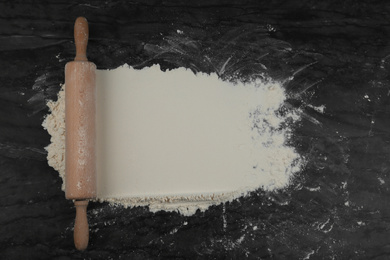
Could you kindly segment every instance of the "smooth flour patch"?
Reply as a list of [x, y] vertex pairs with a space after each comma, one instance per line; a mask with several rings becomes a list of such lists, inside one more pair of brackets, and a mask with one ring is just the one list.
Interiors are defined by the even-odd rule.
[[[286, 187], [292, 177], [302, 166], [302, 159], [293, 147], [287, 146], [286, 142], [290, 136], [290, 125], [300, 119], [297, 113], [290, 111], [280, 112], [286, 96], [280, 82], [265, 82], [258, 80], [246, 84], [240, 83], [234, 84], [220, 80], [215, 73], [210, 75], [199, 73], [195, 75], [190, 71], [183, 68], [162, 72], [159, 65], [139, 70], [125, 66], [109, 71], [97, 71], [97, 192], [99, 200], [127, 206], [141, 206], [148, 205], [151, 211], [163, 210], [178, 211], [185, 215], [194, 214], [197, 209], [205, 210], [211, 205], [219, 204], [244, 195], [259, 188], [270, 191]], [[64, 180], [64, 91], [62, 88], [57, 102], [48, 102], [51, 113], [42, 124], [52, 137], [52, 143], [47, 147], [49, 165], [56, 169]]]

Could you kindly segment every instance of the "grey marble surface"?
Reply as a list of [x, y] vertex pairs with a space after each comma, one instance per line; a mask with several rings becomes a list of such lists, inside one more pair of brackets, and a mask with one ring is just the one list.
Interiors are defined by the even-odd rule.
[[[390, 5], [385, 1], [213, 1], [114, 1], [0, 1], [0, 259], [336, 259], [390, 259], [390, 209], [389, 205], [390, 161], [390, 58]], [[64, 78], [64, 64], [74, 58], [73, 23], [78, 15], [86, 16], [90, 24], [89, 59], [97, 64], [98, 68], [114, 68], [127, 63], [138, 68], [158, 63], [164, 68], [185, 67], [197, 71], [219, 73], [221, 78], [229, 79], [234, 75], [245, 79], [256, 73], [263, 73], [277, 80], [287, 80], [285, 86], [290, 96], [285, 107], [302, 109], [303, 120], [294, 130], [293, 146], [307, 159], [307, 166], [296, 175], [288, 188], [276, 193], [265, 192], [260, 189], [245, 197], [188, 217], [166, 212], [150, 213], [147, 207], [128, 209], [110, 206], [104, 203], [91, 203], [88, 210], [91, 233], [89, 249], [81, 253], [73, 248], [73, 232], [74, 210], [72, 202], [66, 200], [61, 188], [62, 182], [57, 173], [47, 165], [45, 148], [51, 140], [41, 124], [48, 111], [45, 102], [56, 97]], [[312, 106], [326, 106], [325, 113], [318, 113]], [[229, 58], [231, 67], [220, 70]]]

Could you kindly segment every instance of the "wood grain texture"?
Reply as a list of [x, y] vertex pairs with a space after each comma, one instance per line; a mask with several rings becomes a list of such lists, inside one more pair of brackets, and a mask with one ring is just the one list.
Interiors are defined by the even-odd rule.
[[67, 199], [92, 199], [96, 197], [96, 127], [96, 64], [86, 61], [74, 61], [66, 64], [65, 69], [65, 160], [65, 193]]
[[[47, 1], [43, 3], [0, 1], [0, 225], [0, 252], [5, 259], [210, 259], [302, 259], [309, 256], [313, 259], [388, 259], [390, 252], [388, 245], [390, 223], [389, 197], [390, 109], [389, 99], [390, 9], [388, 1], [243, 1], [239, 3], [209, 0], [192, 2], [174, 1]], [[44, 147], [49, 144], [50, 138], [40, 125], [47, 111], [45, 100], [54, 99], [64, 80], [63, 69], [65, 63], [74, 59], [73, 22], [78, 15], [86, 15], [90, 25], [89, 59], [102, 68], [114, 68], [125, 63], [141, 68], [159, 62], [164, 69], [183, 66], [195, 71], [216, 72], [227, 79], [236, 70], [243, 76], [261, 72], [278, 79], [294, 78], [285, 83], [290, 96], [287, 106], [301, 108], [304, 119], [294, 131], [292, 143], [307, 160], [307, 168], [297, 175], [288, 189], [272, 194], [259, 190], [251, 195], [188, 217], [166, 212], [151, 213], [144, 207], [129, 209], [92, 202], [88, 209], [90, 227], [90, 246], [86, 252], [76, 252], [73, 246], [74, 209], [61, 190], [61, 181], [56, 172], [47, 165]], [[312, 106], [326, 105], [325, 114], [318, 113]], [[230, 57], [227, 69], [220, 70]]]

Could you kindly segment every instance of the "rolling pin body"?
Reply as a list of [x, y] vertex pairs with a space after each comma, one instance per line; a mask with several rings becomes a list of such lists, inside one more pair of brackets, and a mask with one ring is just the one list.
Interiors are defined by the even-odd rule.
[[86, 61], [74, 61], [66, 64], [65, 71], [65, 113], [66, 135], [66, 145], [65, 162], [66, 176], [65, 183], [67, 199], [90, 199], [96, 197], [96, 179], [95, 146], [95, 115], [96, 111], [95, 104], [96, 93], [95, 84], [95, 73], [96, 67], [93, 63]]

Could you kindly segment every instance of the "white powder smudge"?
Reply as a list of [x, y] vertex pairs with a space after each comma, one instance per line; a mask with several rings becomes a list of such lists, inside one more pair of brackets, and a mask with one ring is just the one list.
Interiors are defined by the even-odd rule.
[[[112, 188], [108, 189], [98, 180], [98, 200], [126, 206], [148, 206], [152, 212], [162, 210], [179, 212], [184, 215], [193, 215], [198, 209], [204, 212], [209, 206], [227, 202], [261, 188], [268, 191], [281, 189], [287, 186], [294, 174], [302, 168], [303, 160], [293, 147], [286, 145], [291, 133], [290, 125], [300, 120], [300, 114], [292, 109], [280, 112], [286, 98], [284, 89], [280, 83], [271, 81], [265, 82], [257, 80], [249, 84], [222, 82], [215, 74], [208, 75], [200, 73], [196, 76], [191, 72], [182, 68], [162, 73], [158, 65], [141, 70], [122, 67], [112, 71], [97, 71], [97, 78], [114, 73], [126, 74], [135, 81], [141, 82], [148, 78], [153, 78], [158, 82], [163, 82], [168, 77], [172, 77], [176, 81], [181, 81], [181, 89], [166, 85], [162, 83], [155, 86], [143, 85], [137, 91], [146, 88], [151, 93], [159, 93], [157, 98], [164, 98], [164, 92], [168, 91], [172, 97], [176, 93], [181, 98], [191, 95], [189, 101], [203, 95], [205, 101], [198, 107], [205, 106], [206, 111], [222, 105], [231, 104], [231, 108], [222, 107], [221, 116], [212, 121], [220, 120], [224, 118], [233, 120], [230, 125], [221, 120], [221, 125], [233, 134], [232, 140], [223, 140], [228, 144], [232, 143], [229, 149], [234, 147], [233, 155], [240, 155], [236, 162], [230, 162], [235, 157], [219, 158], [223, 171], [215, 172], [213, 179], [206, 175], [201, 175], [207, 182], [197, 189], [201, 192], [191, 192], [193, 187], [188, 183], [190, 193], [182, 192], [170, 193], [165, 188], [167, 184], [180, 189], [174, 184], [182, 185], [179, 175], [172, 175], [175, 179], [165, 178], [164, 183], [153, 180], [155, 176], [161, 180], [161, 176], [149, 175], [150, 184], [142, 183], [134, 184], [134, 179], [127, 180], [123, 173], [116, 185], [122, 185], [122, 190], [118, 192]], [[64, 182], [65, 162], [64, 158], [65, 152], [65, 100], [64, 85], [59, 93], [57, 102], [49, 101], [48, 106], [51, 112], [43, 122], [43, 126], [51, 136], [51, 143], [47, 148], [49, 165], [58, 171]], [[138, 185], [145, 188], [147, 184], [148, 191], [137, 190]], [[99, 173], [99, 162], [98, 164], [98, 174], [110, 174], [110, 178], [116, 179], [109, 173]], [[188, 82], [197, 82], [198, 87], [192, 85]], [[140, 178], [146, 174], [139, 174], [133, 176]], [[160, 162], [156, 160], [164, 168], [166, 162]], [[221, 135], [226, 139], [226, 134], [222, 132], [220, 128]], [[207, 98], [216, 101], [207, 103]], [[218, 123], [213, 123], [215, 127], [219, 127]], [[130, 177], [132, 172], [125, 172]], [[154, 158], [146, 158], [152, 162]], [[216, 190], [208, 190], [214, 186]], [[235, 115], [230, 118], [229, 113]], [[196, 179], [189, 181], [194, 183]]]
[[325, 113], [325, 109], [326, 109], [325, 105], [315, 106], [314, 106], [310, 104], [308, 105], [307, 106], [313, 109], [319, 113], [323, 114]]
[[303, 260], [307, 260], [311, 258], [311, 257], [315, 252], [316, 251], [312, 250], [311, 251], [307, 253], [307, 254], [303, 259]]

